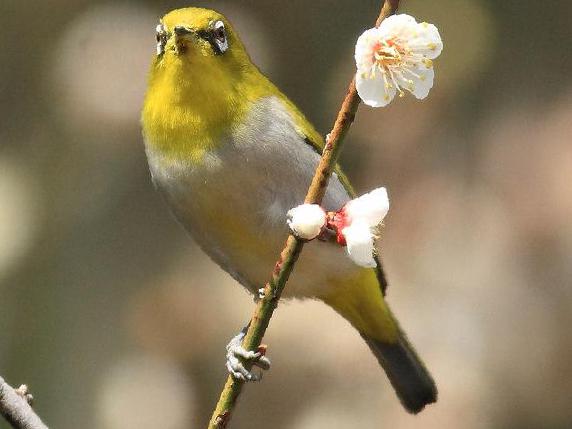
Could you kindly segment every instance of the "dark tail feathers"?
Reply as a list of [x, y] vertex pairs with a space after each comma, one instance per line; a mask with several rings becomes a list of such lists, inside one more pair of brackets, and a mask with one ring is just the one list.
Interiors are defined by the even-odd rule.
[[419, 412], [428, 404], [436, 402], [437, 398], [437, 389], [433, 379], [407, 340], [405, 334], [401, 333], [400, 337], [397, 343], [389, 344], [362, 335], [368, 345], [385, 371], [401, 402], [408, 412], [415, 414]]

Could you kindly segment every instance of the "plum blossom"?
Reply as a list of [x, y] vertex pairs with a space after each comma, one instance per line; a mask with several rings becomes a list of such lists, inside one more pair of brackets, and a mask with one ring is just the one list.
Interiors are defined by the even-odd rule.
[[287, 217], [287, 222], [293, 234], [302, 239], [311, 240], [319, 236], [326, 228], [335, 232], [337, 236], [337, 241], [340, 245], [345, 246], [348, 256], [358, 265], [371, 268], [376, 266], [374, 255], [374, 244], [378, 229], [389, 210], [389, 201], [387, 191], [383, 186], [345, 204], [339, 211], [326, 213], [319, 205], [311, 204], [304, 204], [289, 210]]
[[374, 242], [378, 229], [389, 210], [389, 200], [386, 188], [382, 187], [374, 190], [360, 197], [350, 201], [334, 216], [334, 221], [338, 234], [338, 241], [346, 244], [346, 249], [349, 256], [356, 264], [366, 267], [376, 267], [376, 262], [374, 256]]
[[379, 27], [366, 30], [357, 40], [355, 51], [355, 59], [357, 68], [356, 79], [356, 88], [359, 95], [365, 104], [374, 107], [381, 107], [390, 103], [396, 95], [403, 96], [406, 89], [419, 99], [425, 99], [433, 85], [434, 73], [432, 60], [439, 56], [443, 48], [443, 44], [438, 30], [434, 25], [425, 22], [417, 23], [414, 17], [404, 14], [400, 14], [387, 17]]

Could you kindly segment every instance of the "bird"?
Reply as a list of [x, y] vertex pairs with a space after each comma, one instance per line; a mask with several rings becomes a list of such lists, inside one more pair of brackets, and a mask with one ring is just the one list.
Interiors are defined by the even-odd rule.
[[[252, 61], [236, 31], [224, 15], [209, 9], [190, 7], [171, 11], [162, 18], [156, 29], [157, 50], [151, 64], [141, 117], [143, 139], [152, 181], [178, 220], [210, 258], [255, 296], [266, 281], [287, 236], [286, 212], [302, 203], [326, 141], [293, 102], [274, 85]], [[434, 380], [408, 339], [385, 300], [386, 279], [379, 257], [375, 268], [364, 268], [353, 263], [338, 244], [315, 240], [306, 245], [283, 293], [283, 299], [319, 299], [348, 321], [361, 335], [385, 372], [401, 403], [408, 412], [416, 413], [437, 400], [437, 390]], [[325, 210], [337, 210], [356, 195], [340, 167], [336, 166], [322, 203]], [[230, 353], [258, 361], [259, 366], [266, 368], [270, 362], [258, 354], [234, 347]], [[235, 377], [248, 380], [257, 378], [240, 366], [235, 355], [234, 363], [226, 365]]]

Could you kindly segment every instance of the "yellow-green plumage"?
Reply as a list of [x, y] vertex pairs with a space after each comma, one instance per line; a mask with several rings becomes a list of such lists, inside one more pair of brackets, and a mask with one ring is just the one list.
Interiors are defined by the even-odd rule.
[[[266, 96], [276, 96], [288, 105], [302, 132], [319, 147], [323, 146], [322, 137], [296, 108], [252, 63], [241, 42], [223, 16], [208, 10], [195, 8], [191, 15], [188, 9], [174, 10], [161, 21], [168, 28], [187, 25], [196, 28], [206, 28], [211, 21], [219, 19], [227, 23], [229, 43], [234, 48], [217, 58], [217, 65], [213, 68], [211, 47], [202, 45], [197, 52], [193, 54], [194, 61], [188, 61], [185, 57], [177, 55], [165, 55], [155, 58], [149, 81], [149, 87], [154, 89], [148, 91], [143, 113], [145, 124], [149, 121], [149, 126], [144, 129], [153, 144], [177, 157], [191, 158], [195, 162], [199, 162], [203, 153], [219, 144], [221, 135], [227, 130], [235, 127], [242, 122], [250, 103]], [[176, 43], [172, 39], [166, 48], [172, 48]]]
[[[255, 67], [227, 19], [212, 10], [189, 8], [170, 12], [161, 21], [164, 31], [161, 48], [152, 65], [142, 118], [146, 150], [153, 179], [178, 218], [209, 256], [254, 294], [264, 284], [287, 234], [285, 219], [287, 210], [302, 202], [319, 157], [317, 152], [323, 145], [323, 139], [299, 110]], [[435, 399], [436, 393], [433, 382], [407, 342], [384, 300], [380, 283], [382, 276], [381, 266], [376, 270], [358, 267], [349, 260], [339, 246], [324, 242], [311, 242], [305, 249], [285, 290], [285, 297], [316, 298], [325, 302], [348, 320], [363, 336], [386, 370], [404, 405], [415, 413]], [[327, 209], [338, 209], [354, 195], [348, 181], [337, 166], [323, 202]], [[224, 39], [215, 31], [217, 26], [224, 26]], [[221, 52], [219, 41], [229, 48]]]

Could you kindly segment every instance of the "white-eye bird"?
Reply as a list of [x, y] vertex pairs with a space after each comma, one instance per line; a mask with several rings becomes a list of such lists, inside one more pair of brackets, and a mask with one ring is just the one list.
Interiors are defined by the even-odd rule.
[[[210, 257], [254, 295], [265, 284], [288, 234], [286, 215], [289, 209], [302, 203], [319, 159], [324, 140], [294, 104], [262, 74], [252, 62], [238, 36], [227, 19], [215, 11], [198, 8], [184, 8], [167, 13], [157, 27], [157, 54], [152, 63], [142, 115], [143, 135], [152, 178], [178, 219]], [[284, 297], [319, 299], [331, 307], [358, 330], [384, 369], [400, 400], [409, 412], [416, 413], [436, 400], [437, 392], [434, 381], [410, 344], [384, 300], [386, 282], [380, 265], [375, 269], [358, 267], [346, 255], [344, 249], [334, 243], [314, 241], [306, 245], [283, 293]], [[338, 210], [354, 195], [350, 185], [338, 166], [330, 181], [323, 203], [327, 210]]]

